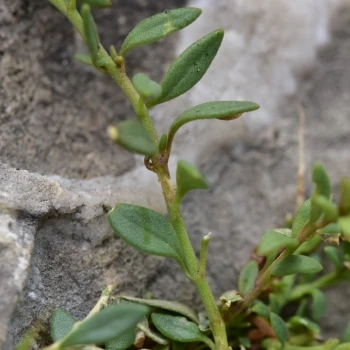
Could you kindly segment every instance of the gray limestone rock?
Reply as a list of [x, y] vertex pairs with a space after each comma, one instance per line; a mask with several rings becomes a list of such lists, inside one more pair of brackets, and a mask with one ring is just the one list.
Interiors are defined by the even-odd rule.
[[[143, 169], [141, 158], [132, 156], [110, 143], [104, 134], [107, 126], [120, 120], [134, 117], [131, 108], [110, 80], [73, 61], [73, 54], [84, 49], [82, 43], [63, 17], [45, 1], [3, 0], [0, 4], [0, 239], [0, 349], [11, 350], [30, 325], [38, 325], [47, 331], [47, 321], [54, 308], [63, 307], [79, 318], [86, 315], [107, 283], [117, 283], [117, 292], [139, 296], [150, 291], [157, 297], [180, 300], [200, 309], [200, 304], [196, 293], [174, 262], [141, 254], [112, 236], [105, 214], [116, 202], [138, 203], [164, 213], [164, 205], [155, 175]], [[181, 33], [149, 48], [140, 48], [128, 56], [128, 72], [145, 71], [158, 81], [172, 58], [197, 38], [221, 25], [227, 31], [221, 52], [198, 87], [168, 105], [155, 108], [154, 116], [160, 131], [166, 130], [177, 113], [197, 103], [218, 99], [250, 99], [261, 103], [262, 109], [234, 123], [214, 121], [186, 126], [177, 136], [172, 165], [181, 157], [199, 165], [211, 184], [211, 191], [190, 193], [184, 204], [185, 217], [194, 245], [198, 250], [201, 237], [210, 230], [213, 235], [209, 250], [209, 278], [216, 296], [236, 286], [238, 273], [265, 229], [282, 225], [286, 214], [295, 210], [295, 188], [297, 165], [297, 104], [304, 106], [306, 118], [307, 193], [312, 189], [309, 176], [311, 164], [318, 159], [326, 165], [337, 191], [340, 178], [350, 173], [349, 73], [350, 41], [350, 4], [348, 0], [272, 0], [258, 3], [254, 0], [196, 0], [188, 4], [204, 8], [202, 19]], [[183, 0], [154, 2], [117, 0], [112, 9], [95, 13], [103, 43], [118, 45], [131, 27], [147, 15], [183, 5]], [[344, 314], [349, 315], [350, 286], [344, 286], [329, 301], [325, 329], [327, 335], [337, 336], [346, 321]], [[49, 341], [44, 336], [41, 346]]]

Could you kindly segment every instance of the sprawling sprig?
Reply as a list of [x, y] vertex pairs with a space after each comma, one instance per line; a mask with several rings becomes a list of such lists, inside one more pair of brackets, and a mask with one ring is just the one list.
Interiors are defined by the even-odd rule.
[[[184, 94], [200, 81], [217, 54], [224, 36], [224, 31], [220, 29], [213, 31], [194, 43], [175, 59], [159, 84], [142, 73], [136, 74], [131, 81], [127, 74], [127, 53], [143, 45], [150, 44], [188, 26], [200, 16], [202, 10], [195, 8], [184, 8], [167, 11], [142, 20], [126, 37], [119, 51], [112, 45], [108, 53], [100, 41], [98, 30], [91, 11], [91, 7], [103, 8], [111, 5], [110, 0], [81, 0], [81, 9], [75, 0], [48, 0], [70, 21], [86, 43], [89, 54], [76, 54], [76, 60], [94, 66], [97, 70], [110, 76], [122, 90], [134, 108], [138, 121], [128, 120], [109, 127], [108, 134], [113, 141], [128, 151], [145, 156], [145, 166], [157, 175], [162, 188], [168, 213], [167, 218], [150, 209], [127, 203], [118, 203], [108, 214], [109, 222], [115, 234], [133, 247], [145, 253], [174, 259], [191, 282], [196, 286], [206, 311], [206, 315], [198, 315], [189, 307], [176, 302], [123, 296], [109, 306], [111, 288], [107, 288], [97, 305], [84, 320], [78, 321], [64, 310], [56, 309], [51, 320], [51, 336], [54, 343], [46, 350], [75, 349], [91, 349], [124, 350], [132, 347], [162, 350], [175, 349], [194, 349], [229, 350], [232, 345], [241, 349], [298, 350], [306, 349], [323, 350], [350, 350], [350, 326], [346, 331], [341, 344], [336, 340], [323, 341], [319, 336], [320, 329], [317, 325], [325, 310], [325, 298], [323, 290], [341, 281], [350, 281], [350, 181], [347, 177], [342, 181], [339, 205], [333, 204], [329, 178], [323, 166], [316, 162], [312, 176], [316, 188], [310, 198], [302, 204], [290, 226], [267, 231], [262, 237], [253, 257], [241, 271], [237, 290], [226, 291], [217, 303], [206, 278], [207, 250], [211, 234], [205, 235], [202, 239], [199, 258], [195, 253], [182, 218], [180, 206], [185, 195], [192, 190], [209, 188], [209, 184], [194, 166], [182, 160], [177, 163], [176, 184], [171, 183], [168, 165], [174, 138], [178, 130], [187, 123], [207, 119], [230, 121], [259, 108], [257, 103], [245, 101], [211, 101], [193, 107], [176, 116], [168, 131], [159, 138], [150, 115], [150, 108]], [[293, 317], [285, 317], [283, 308], [297, 301], [299, 305]], [[16, 349], [21, 350], [29, 349], [31, 339], [36, 337], [32, 330]], [[328, 259], [335, 269], [321, 276], [324, 259]], [[318, 249], [323, 241], [329, 244], [341, 244], [343, 250], [327, 245], [320, 254]]]

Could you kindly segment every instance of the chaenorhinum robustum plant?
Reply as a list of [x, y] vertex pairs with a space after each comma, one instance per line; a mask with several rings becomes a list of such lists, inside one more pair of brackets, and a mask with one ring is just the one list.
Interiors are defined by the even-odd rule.
[[[224, 34], [223, 30], [216, 30], [204, 36], [189, 47], [173, 62], [159, 84], [140, 72], [130, 80], [126, 68], [126, 53], [140, 46], [153, 43], [191, 24], [200, 16], [202, 10], [195, 8], [183, 8], [165, 11], [141, 21], [127, 36], [118, 52], [112, 45], [108, 52], [101, 44], [90, 7], [106, 7], [111, 5], [110, 0], [82, 0], [79, 10], [76, 0], [48, 0], [68, 19], [88, 46], [89, 55], [77, 54], [76, 59], [111, 77], [122, 90], [132, 105], [138, 120], [127, 120], [107, 129], [109, 137], [118, 144], [131, 152], [143, 155], [146, 168], [155, 173], [161, 185], [168, 214], [167, 218], [148, 208], [126, 203], [118, 203], [108, 214], [108, 220], [116, 235], [135, 248], [145, 253], [174, 259], [187, 277], [196, 287], [206, 312], [199, 315], [189, 307], [173, 301], [120, 296], [116, 301], [112, 296], [113, 286], [108, 286], [92, 311], [81, 322], [65, 311], [57, 308], [51, 319], [51, 336], [53, 344], [44, 348], [48, 350], [71, 349], [95, 349], [122, 350], [140, 348], [163, 350], [199, 349], [224, 350], [232, 349], [341, 350], [350, 349], [350, 323], [341, 339], [323, 339], [318, 324], [324, 313], [326, 300], [323, 290], [337, 283], [350, 280], [350, 178], [344, 178], [341, 183], [338, 205], [333, 204], [329, 179], [325, 169], [319, 162], [314, 165], [312, 176], [315, 188], [310, 198], [301, 205], [294, 218], [283, 227], [265, 232], [251, 258], [240, 273], [237, 288], [224, 293], [217, 302], [206, 279], [207, 249], [211, 237], [209, 233], [202, 238], [199, 257], [197, 257], [188, 235], [180, 210], [180, 203], [189, 191], [208, 188], [208, 183], [194, 166], [184, 161], [178, 161], [176, 172], [176, 186], [171, 182], [168, 164], [176, 132], [187, 123], [203, 119], [215, 119], [230, 121], [259, 108], [257, 103], [246, 101], [219, 101], [207, 102], [188, 109], [175, 118], [167, 133], [159, 137], [150, 115], [151, 107], [166, 102], [183, 94], [197, 84], [209, 67], [220, 47]], [[18, 350], [31, 349], [33, 340], [38, 335], [31, 329], [17, 347]], [[327, 260], [333, 264], [331, 271], [324, 274], [320, 271]]]

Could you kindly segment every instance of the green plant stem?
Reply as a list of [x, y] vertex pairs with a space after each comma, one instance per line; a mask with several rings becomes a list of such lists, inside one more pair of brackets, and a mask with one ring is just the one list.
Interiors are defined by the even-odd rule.
[[329, 288], [338, 283], [343, 281], [346, 279], [350, 278], [350, 271], [344, 269], [340, 271], [335, 271], [323, 276], [316, 280], [310, 283], [300, 285], [295, 288], [290, 295], [289, 300], [292, 301], [299, 299], [308, 294], [310, 294], [313, 289], [322, 289]]
[[[140, 97], [128, 77], [123, 70], [120, 71], [113, 60], [104, 48], [100, 42], [99, 44], [98, 59], [107, 58], [106, 63], [104, 66], [104, 72], [111, 76], [113, 80], [117, 83], [129, 100], [133, 107], [141, 123], [149, 133], [156, 146], [158, 143], [158, 137], [147, 108], [143, 103], [141, 107], [138, 102], [139, 102]], [[48, 0], [72, 23], [74, 27], [79, 33], [86, 43], [86, 37], [85, 35], [83, 21], [79, 13], [75, 8], [69, 11], [68, 11], [64, 0]], [[100, 70], [97, 66], [96, 68]]]
[[[217, 306], [210, 287], [206, 278], [205, 274], [200, 273], [201, 271], [199, 264], [186, 230], [180, 211], [180, 199], [176, 196], [175, 199], [169, 206], [171, 208], [169, 213], [171, 218], [172, 225], [177, 233], [179, 240], [184, 252], [185, 263], [191, 277], [192, 282], [194, 283], [201, 297], [203, 303], [207, 312], [210, 324], [214, 337], [216, 349], [221, 350], [228, 349], [227, 337], [225, 324]], [[163, 189], [163, 191], [167, 191], [167, 189]]]

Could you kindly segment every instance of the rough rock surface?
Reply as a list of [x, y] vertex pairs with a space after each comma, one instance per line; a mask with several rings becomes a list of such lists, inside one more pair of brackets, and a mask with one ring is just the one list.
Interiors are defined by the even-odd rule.
[[[0, 4], [0, 161], [6, 164], [0, 166], [0, 348], [10, 350], [30, 324], [46, 323], [54, 307], [61, 306], [81, 318], [92, 307], [104, 285], [111, 282], [119, 282], [118, 291], [141, 295], [149, 290], [157, 296], [199, 305], [195, 290], [183, 278], [174, 262], [141, 254], [113, 237], [105, 219], [105, 212], [116, 202], [134, 202], [160, 211], [164, 210], [159, 190], [150, 190], [156, 182], [152, 173], [141, 170], [140, 160], [111, 145], [103, 134], [109, 124], [131, 116], [131, 110], [110, 80], [73, 62], [71, 56], [83, 46], [64, 19], [44, 1], [6, 0]], [[163, 105], [154, 110], [155, 117], [163, 131], [179, 110], [207, 100], [241, 98], [260, 102], [262, 109], [239, 123], [209, 122], [188, 127], [177, 137], [175, 161], [180, 156], [199, 164], [213, 186], [210, 191], [190, 194], [184, 205], [186, 219], [194, 243], [198, 248], [201, 237], [209, 231], [213, 233], [209, 254], [209, 276], [216, 295], [235, 286], [237, 274], [264, 230], [282, 223], [286, 214], [294, 210], [297, 155], [297, 105], [302, 104], [306, 114], [306, 147], [307, 165], [319, 159], [328, 167], [334, 185], [338, 185], [340, 177], [350, 173], [349, 149], [350, 143], [349, 98], [350, 6], [349, 0], [263, 1], [220, 0], [215, 2], [199, 0], [189, 4], [204, 8], [203, 18], [176, 38], [176, 54], [197, 38], [220, 25], [227, 31], [221, 52], [201, 84], [183, 97], [170, 103], [166, 113]], [[152, 13], [182, 5], [182, 1], [147, 2], [142, 0], [126, 1], [118, 0], [112, 10], [97, 13], [97, 22], [102, 23], [101, 36], [106, 44], [119, 44], [126, 33], [138, 20]], [[158, 78], [173, 55], [174, 38], [130, 55], [131, 71], [143, 70]], [[328, 334], [336, 335], [345, 322], [344, 311], [350, 292], [348, 286], [338, 291], [339, 297], [330, 299], [326, 323]]]

